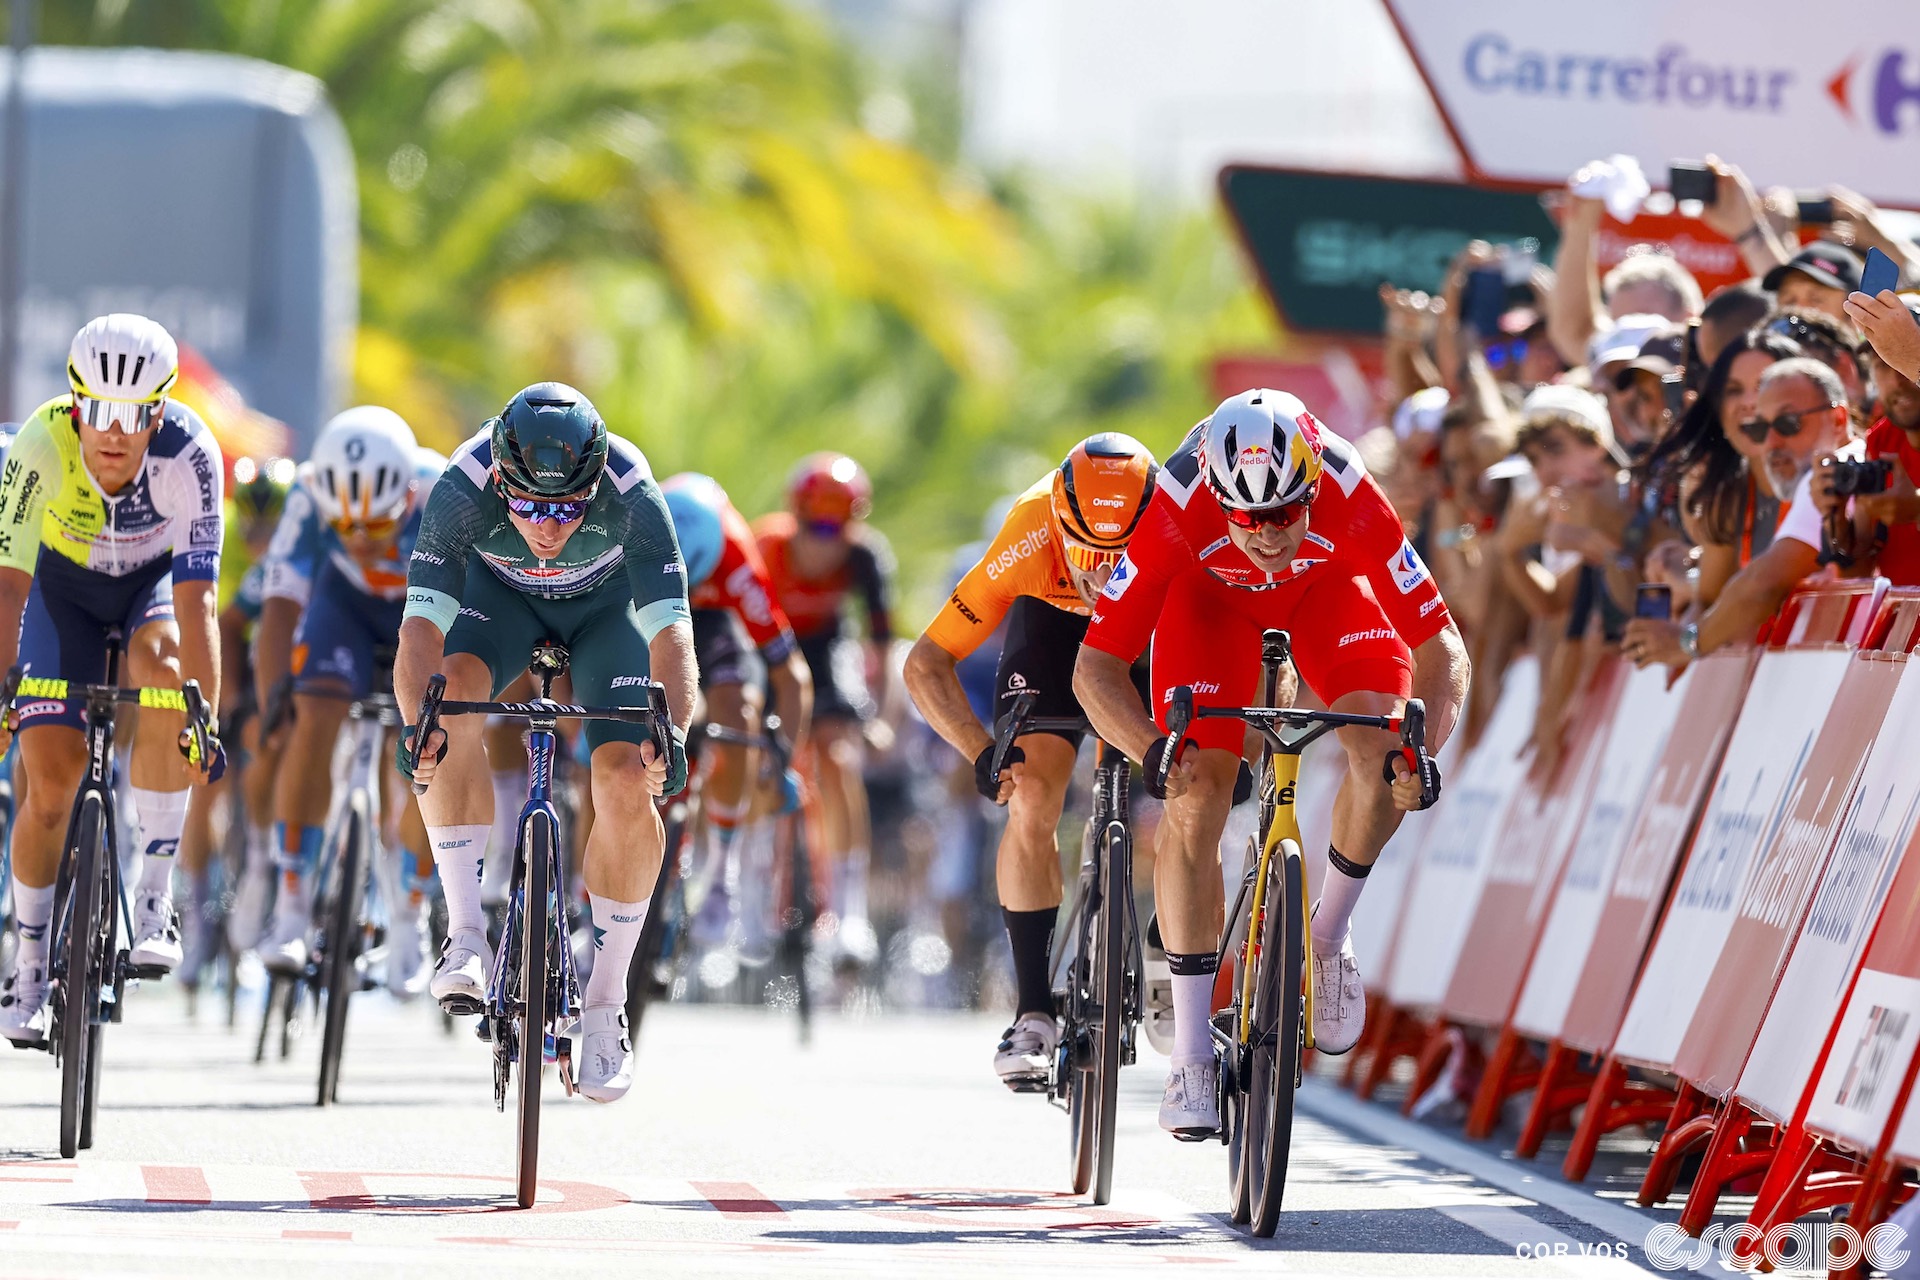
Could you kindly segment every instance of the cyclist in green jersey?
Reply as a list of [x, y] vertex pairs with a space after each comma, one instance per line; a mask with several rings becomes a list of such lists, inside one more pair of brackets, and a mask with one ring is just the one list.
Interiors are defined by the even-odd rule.
[[[696, 674], [685, 571], [670, 515], [643, 453], [610, 433], [587, 397], [562, 383], [528, 386], [458, 450], [430, 494], [411, 560], [394, 684], [404, 712], [415, 715], [431, 675], [443, 673], [450, 701], [494, 698], [524, 670], [534, 644], [547, 639], [567, 646], [576, 701], [590, 705], [646, 706], [648, 675], [665, 687], [674, 727], [669, 751], [660, 755], [640, 725], [598, 720], [587, 727], [595, 821], [586, 845], [585, 872], [594, 929], [594, 963], [584, 994], [577, 1064], [579, 1092], [596, 1101], [614, 1101], [631, 1087], [632, 1057], [625, 1019], [626, 977], [662, 856], [665, 834], [654, 802], [686, 785], [685, 732], [696, 698]], [[423, 743], [414, 781], [432, 786], [419, 799], [449, 911], [449, 936], [430, 983], [434, 997], [453, 1012], [477, 1011], [486, 994], [490, 956], [480, 898], [482, 859], [492, 821], [493, 796], [477, 717], [455, 717]], [[414, 726], [404, 730], [400, 767], [409, 769]]]

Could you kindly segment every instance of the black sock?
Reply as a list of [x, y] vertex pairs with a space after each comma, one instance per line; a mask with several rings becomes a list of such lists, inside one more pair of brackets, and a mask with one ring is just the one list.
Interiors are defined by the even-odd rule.
[[1013, 955], [1018, 997], [1016, 1014], [1035, 1013], [1054, 1014], [1054, 1003], [1049, 974], [1049, 953], [1058, 913], [1057, 908], [1028, 911], [1017, 911], [1003, 907], [1003, 916]]

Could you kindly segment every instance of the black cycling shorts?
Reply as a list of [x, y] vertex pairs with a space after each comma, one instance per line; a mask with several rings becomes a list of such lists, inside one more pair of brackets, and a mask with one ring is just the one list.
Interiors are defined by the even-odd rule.
[[730, 609], [697, 609], [692, 611], [691, 620], [701, 690], [722, 686], [760, 685], [764, 668], [758, 656], [751, 646], [740, 623]]
[[861, 642], [853, 638], [830, 633], [799, 637], [798, 647], [810, 671], [813, 687], [812, 715], [815, 720], [837, 719], [867, 722], [878, 713], [865, 677], [866, 650]]
[[[1080, 716], [1084, 714], [1072, 687], [1075, 664], [1090, 621], [1089, 617], [1068, 612], [1035, 597], [1023, 596], [1015, 601], [1006, 619], [1006, 636], [999, 662], [995, 708], [996, 721], [1010, 712], [1013, 702], [1021, 693], [1032, 692], [1037, 695], [1031, 714], [1043, 718]], [[1150, 696], [1147, 660], [1136, 661], [1131, 672], [1144, 709]], [[1084, 734], [1048, 730], [1078, 747]]]

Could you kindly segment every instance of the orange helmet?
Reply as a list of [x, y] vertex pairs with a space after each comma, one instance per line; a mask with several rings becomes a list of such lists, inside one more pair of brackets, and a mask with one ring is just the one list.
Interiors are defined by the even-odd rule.
[[1144, 513], [1156, 486], [1158, 467], [1152, 455], [1140, 442], [1125, 434], [1110, 432], [1093, 435], [1074, 447], [1053, 476], [1052, 510], [1062, 534], [1067, 559], [1077, 568], [1090, 571], [1119, 560], [1130, 535]]
[[866, 473], [856, 461], [844, 454], [824, 451], [808, 455], [799, 462], [790, 474], [788, 484], [788, 501], [790, 509], [802, 525], [836, 531], [847, 524], [868, 515], [871, 508], [871, 485]]

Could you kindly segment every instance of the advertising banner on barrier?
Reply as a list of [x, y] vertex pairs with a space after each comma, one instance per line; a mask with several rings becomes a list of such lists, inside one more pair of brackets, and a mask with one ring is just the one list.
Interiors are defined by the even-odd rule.
[[1673, 1059], [1674, 1072], [1715, 1098], [1723, 1098], [1734, 1088], [1774, 990], [1775, 980], [1802, 922], [1813, 886], [1824, 871], [1859, 778], [1905, 667], [1876, 654], [1854, 653], [1799, 778], [1790, 787], [1783, 821], [1759, 853], [1740, 890], [1732, 926], [1704, 989], [1706, 994]]
[[1758, 851], [1770, 844], [1785, 815], [1791, 788], [1801, 774], [1851, 660], [1849, 652], [1835, 650], [1768, 651], [1761, 657], [1670, 901], [1612, 1050], [1617, 1058], [1661, 1068], [1669, 1067], [1696, 1012], [1733, 923], [1735, 908]]
[[1905, 665], [1805, 918], [1734, 1092], [1747, 1104], [1778, 1123], [1788, 1120], [1797, 1108], [1822, 1046], [1823, 1029], [1833, 1025], [1873, 924], [1878, 919], [1892, 879], [1920, 821], [1920, 771], [1913, 769], [1911, 744], [1920, 740], [1920, 663]]
[[1462, 766], [1459, 781], [1447, 785], [1435, 809], [1402, 825], [1421, 819], [1432, 829], [1407, 891], [1418, 909], [1402, 913], [1386, 994], [1403, 1008], [1433, 1008], [1441, 1003], [1507, 808], [1525, 771], [1517, 757], [1530, 736], [1539, 695], [1538, 665], [1531, 657], [1522, 657], [1508, 668], [1500, 697], [1486, 729]]
[[1862, 1150], [1879, 1144], [1920, 1035], [1920, 857], [1910, 841], [1835, 1033], [1831, 1053], [1820, 1071], [1806, 1119], [1810, 1131], [1839, 1139]]
[[1911, 7], [1900, 0], [1856, 0], [1834, 21], [1807, 21], [1807, 11], [1784, 0], [1750, 0], [1734, 14], [1722, 6], [1649, 0], [1614, 0], [1598, 24], [1589, 8], [1514, 0], [1388, 0], [1388, 7], [1471, 169], [1502, 180], [1559, 182], [1585, 161], [1622, 152], [1638, 156], [1658, 183], [1669, 160], [1717, 154], [1740, 163], [1757, 183], [1817, 189], [1838, 182], [1887, 205], [1920, 205], [1920, 169], [1911, 162], [1920, 122], [1920, 54]]
[[1753, 649], [1719, 651], [1692, 665], [1682, 701], [1609, 885], [1588, 953], [1567, 1007], [1560, 1038], [1571, 1048], [1600, 1053], [1611, 1046], [1678, 859], [1683, 851], [1709, 781], [1713, 778], [1743, 699], [1755, 657]]
[[1670, 690], [1665, 667], [1629, 671], [1601, 746], [1592, 794], [1570, 850], [1514, 1014], [1514, 1027], [1530, 1035], [1548, 1039], [1559, 1035], [1578, 978], [1587, 959], [1614, 871], [1682, 700], [1687, 674]]
[[1541, 780], [1534, 769], [1510, 804], [1461, 950], [1450, 977], [1441, 1011], [1451, 1020], [1474, 1026], [1502, 1026], [1531, 958], [1547, 901], [1590, 800], [1604, 734], [1624, 683], [1625, 665], [1609, 656], [1594, 673], [1567, 730], [1568, 746], [1551, 778]]

